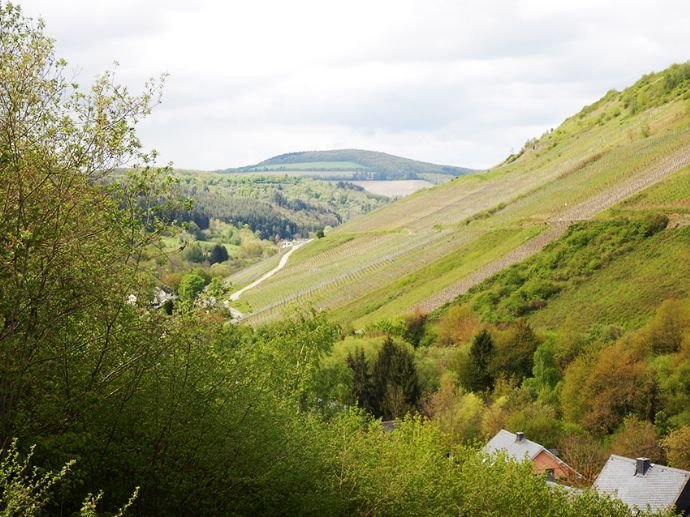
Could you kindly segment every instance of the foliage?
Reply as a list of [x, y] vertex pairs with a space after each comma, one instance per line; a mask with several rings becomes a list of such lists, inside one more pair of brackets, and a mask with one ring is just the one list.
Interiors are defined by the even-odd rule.
[[211, 249], [209, 256], [209, 262], [212, 264], [224, 262], [229, 258], [228, 252], [225, 246], [221, 244], [215, 244]]
[[416, 406], [420, 395], [417, 375], [412, 354], [403, 347], [395, 344], [392, 339], [386, 338], [376, 360], [372, 367], [371, 379], [374, 414], [387, 419], [402, 417]]
[[188, 301], [193, 301], [203, 290], [205, 286], [205, 279], [195, 272], [190, 272], [182, 277], [179, 288], [180, 299]]
[[[151, 83], [141, 97], [132, 96], [108, 74], [98, 79], [88, 94], [75, 90], [61, 77], [65, 64], [54, 57], [52, 40], [10, 4], [0, 7], [0, 294], [0, 438], [6, 450], [0, 464], [3, 505], [21, 511], [42, 508], [48, 513], [96, 513], [97, 506], [112, 514], [124, 500], [137, 514], [238, 514], [629, 515], [627, 507], [590, 492], [575, 495], [551, 489], [528, 465], [452, 445], [499, 425], [518, 426], [549, 442], [562, 438], [556, 409], [542, 392], [554, 393], [556, 353], [540, 344], [528, 326], [511, 326], [478, 332], [470, 346], [452, 347], [471, 336], [472, 321], [456, 334], [450, 322], [446, 349], [418, 348], [386, 338], [362, 337], [361, 352], [346, 356], [361, 344], [353, 338], [334, 346], [342, 332], [318, 311], [258, 328], [230, 325], [224, 312], [183, 302], [171, 315], [152, 307], [153, 286], [147, 265], [158, 260], [159, 241], [179, 193], [167, 170], [151, 169], [132, 128], [157, 100], [158, 86]], [[680, 418], [688, 353], [686, 328], [678, 345], [674, 312], [663, 311], [654, 327], [655, 347], [638, 336], [626, 336], [574, 359], [566, 371], [559, 399], [564, 416], [602, 435], [615, 432], [630, 412], [647, 421], [658, 414], [658, 394], [673, 424]], [[437, 368], [440, 390], [427, 399], [435, 423], [415, 415], [421, 391], [416, 363]], [[191, 301], [208, 282], [211, 297], [223, 287], [203, 268], [178, 276], [181, 297]], [[390, 434], [364, 413], [344, 408], [353, 398], [367, 400], [369, 385], [372, 411], [385, 418], [402, 417], [400, 425]], [[193, 240], [204, 253], [214, 244], [200, 241], [220, 230], [215, 221], [194, 215]], [[418, 318], [394, 324], [411, 343], [422, 343], [426, 322]], [[66, 476], [63, 466], [73, 458], [75, 480], [57, 499], [47, 492]], [[579, 249], [578, 237], [596, 241], [599, 253], [610, 246], [584, 229], [571, 232], [568, 248]], [[34, 470], [10, 442], [16, 435], [21, 443], [35, 443]], [[124, 179], [109, 181], [113, 167], [143, 163]], [[482, 395], [459, 390], [451, 372], [463, 374]], [[507, 231], [469, 250], [484, 252], [503, 235], [524, 236], [520, 231]], [[274, 203], [305, 209], [296, 199], [272, 193]], [[263, 255], [262, 245], [240, 239], [247, 255]], [[323, 238], [320, 250], [333, 251], [332, 243], [351, 244], [337, 236]], [[531, 368], [536, 379], [534, 388], [510, 378], [528, 375]], [[465, 355], [475, 370], [463, 373], [459, 358]], [[390, 235], [369, 239], [373, 249]], [[624, 241], [614, 223], [610, 238]], [[404, 249], [406, 234], [391, 237]], [[543, 294], [538, 282], [523, 284]], [[345, 387], [358, 386], [347, 401]]]
[[307, 238], [310, 232], [322, 231], [325, 226], [335, 227], [357, 215], [366, 213], [385, 204], [387, 199], [359, 190], [353, 190], [345, 185], [302, 177], [274, 176], [235, 176], [212, 173], [186, 173], [182, 171], [174, 171], [181, 193], [195, 201], [193, 210], [172, 212], [170, 218], [179, 221], [189, 221], [188, 228], [196, 238], [203, 237], [201, 230], [208, 229], [211, 219], [217, 219], [241, 228], [245, 225], [262, 238], [276, 241], [280, 239]]
[[193, 243], [185, 247], [182, 255], [184, 259], [190, 262], [197, 263], [201, 263], [205, 260], [205, 256], [203, 251], [201, 247], [198, 243]]
[[363, 350], [360, 348], [353, 353], [349, 353], [346, 360], [347, 365], [352, 371], [352, 397], [362, 409], [373, 413], [376, 404], [374, 397], [369, 364], [364, 354]]
[[17, 443], [15, 439], [6, 450], [0, 451], [0, 511], [4, 516], [25, 515], [36, 515], [48, 504], [53, 489], [67, 477], [75, 461], [68, 462], [59, 471], [51, 472], [42, 472], [38, 469], [29, 465], [34, 452], [34, 446], [24, 458], [17, 449]]
[[481, 327], [481, 323], [479, 319], [467, 305], [457, 305], [450, 308], [441, 318], [436, 328], [437, 338], [436, 342], [442, 346], [448, 346], [460, 343], [468, 343], [479, 331]]
[[470, 347], [468, 356], [463, 368], [460, 373], [460, 383], [467, 389], [471, 391], [480, 392], [493, 388], [495, 380], [490, 370], [490, 365], [494, 358], [495, 350], [495, 346], [494, 341], [490, 333], [485, 329], [478, 333], [474, 338]]
[[674, 467], [683, 469], [690, 470], [690, 426], [685, 425], [672, 432], [664, 439], [663, 444], [670, 465]]
[[438, 424], [441, 430], [455, 443], [465, 443], [480, 437], [481, 419], [485, 409], [482, 399], [473, 393], [466, 393], [459, 389], [454, 375], [447, 373], [441, 377], [439, 389], [431, 396], [426, 409], [430, 414], [433, 421]]
[[611, 442], [611, 452], [622, 456], [631, 457], [646, 457], [651, 459], [655, 463], [663, 463], [665, 458], [663, 451], [658, 441], [654, 424], [648, 421], [643, 421], [633, 415], [629, 415], [624, 420], [622, 424], [617, 431], [613, 434]]
[[524, 321], [520, 321], [497, 335], [496, 348], [488, 368], [494, 378], [501, 376], [511, 377], [519, 381], [532, 374], [533, 364], [533, 357], [540, 343], [529, 324]]
[[652, 419], [654, 415], [657, 382], [654, 373], [646, 364], [644, 354], [623, 342], [618, 342], [589, 357], [574, 361], [566, 370], [561, 397], [561, 402], [565, 418], [571, 422], [581, 422], [584, 427], [595, 433], [604, 433], [612, 431], [621, 424], [625, 416], [631, 413], [643, 419]]
[[536, 256], [509, 268], [472, 289], [469, 294], [462, 297], [461, 302], [470, 302], [471, 308], [488, 321], [510, 321], [542, 308], [553, 297], [565, 288], [576, 285], [619, 256], [631, 250], [636, 243], [655, 234], [666, 226], [667, 219], [656, 217], [633, 221], [608, 221], [574, 224], [563, 238], [551, 244]]
[[555, 358], [555, 353], [553, 343], [543, 343], [535, 351], [533, 357], [533, 363], [532, 377], [525, 379], [523, 385], [529, 389], [536, 395], [539, 400], [552, 404], [556, 402], [556, 392], [560, 378]]

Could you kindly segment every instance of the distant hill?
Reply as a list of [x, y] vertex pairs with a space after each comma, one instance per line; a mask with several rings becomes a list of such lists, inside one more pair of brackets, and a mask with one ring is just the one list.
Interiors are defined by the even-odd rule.
[[472, 169], [446, 165], [441, 165], [413, 160], [380, 152], [351, 149], [341, 150], [294, 152], [276, 156], [255, 165], [223, 170], [222, 172], [275, 172], [319, 176], [327, 176], [332, 179], [375, 179], [379, 180], [396, 179], [426, 179], [435, 183], [440, 183], [445, 179], [478, 172]]

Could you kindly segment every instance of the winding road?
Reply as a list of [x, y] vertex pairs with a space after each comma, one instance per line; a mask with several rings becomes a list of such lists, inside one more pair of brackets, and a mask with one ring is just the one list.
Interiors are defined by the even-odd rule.
[[[230, 301], [237, 301], [243, 293], [257, 286], [272, 276], [285, 267], [292, 253], [293, 253], [298, 249], [312, 240], [310, 239], [294, 245], [280, 260], [278, 265], [273, 269], [266, 273], [258, 279], [234, 293], [230, 297]], [[233, 318], [240, 319], [244, 317], [242, 313], [236, 309], [230, 308]]]

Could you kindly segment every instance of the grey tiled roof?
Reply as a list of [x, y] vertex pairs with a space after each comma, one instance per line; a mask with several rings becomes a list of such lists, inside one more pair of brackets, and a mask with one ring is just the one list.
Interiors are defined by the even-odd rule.
[[690, 479], [690, 472], [657, 464], [651, 464], [644, 476], [635, 474], [636, 470], [636, 460], [612, 454], [594, 483], [593, 487], [599, 491], [609, 493], [616, 496], [631, 508], [636, 507], [644, 511], [648, 506], [654, 511], [669, 509], [675, 504], [684, 488]]
[[501, 429], [484, 447], [484, 452], [493, 453], [502, 450], [519, 461], [526, 459], [532, 460], [542, 451], [546, 449], [543, 446], [524, 438], [519, 442], [516, 441], [516, 435], [508, 431]]

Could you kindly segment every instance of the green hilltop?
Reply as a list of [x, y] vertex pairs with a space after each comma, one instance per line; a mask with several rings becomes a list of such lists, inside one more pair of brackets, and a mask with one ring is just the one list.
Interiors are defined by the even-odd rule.
[[441, 165], [413, 160], [380, 152], [351, 149], [337, 150], [296, 152], [279, 155], [254, 165], [231, 169], [226, 169], [222, 172], [273, 172], [336, 177], [340, 179], [371, 179], [384, 180], [407, 179], [426, 179], [436, 183], [458, 176], [479, 172], [472, 169], [446, 165]]

